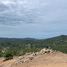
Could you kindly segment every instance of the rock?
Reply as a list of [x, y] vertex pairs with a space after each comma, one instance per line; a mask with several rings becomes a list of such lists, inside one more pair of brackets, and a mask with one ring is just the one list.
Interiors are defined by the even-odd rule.
[[45, 48], [41, 50], [40, 53], [40, 54], [44, 54], [53, 52], [52, 49], [47, 49]]
[[33, 60], [34, 57], [29, 57], [29, 60]]
[[54, 50], [43, 48], [45, 49], [43, 49], [39, 52], [34, 52], [36, 53], [32, 52], [34, 53], [28, 53], [23, 56], [18, 57], [17, 63], [23, 63], [28, 62], [34, 59], [36, 56], [44, 54], [52, 53], [53, 51]]

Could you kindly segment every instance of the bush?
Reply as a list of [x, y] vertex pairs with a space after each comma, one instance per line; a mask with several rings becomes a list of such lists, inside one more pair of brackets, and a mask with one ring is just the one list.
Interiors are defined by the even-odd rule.
[[1, 58], [3, 54], [1, 50], [0, 52], [0, 56]]
[[4, 56], [5, 60], [4, 61], [13, 59], [13, 55], [12, 52], [7, 51], [7, 52], [4, 53]]

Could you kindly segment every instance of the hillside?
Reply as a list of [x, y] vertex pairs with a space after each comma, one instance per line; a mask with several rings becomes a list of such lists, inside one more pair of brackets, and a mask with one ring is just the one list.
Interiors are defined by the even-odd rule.
[[26, 38], [0, 38], [0, 56], [1, 55], [3, 54], [1, 52], [4, 51], [8, 51], [13, 53], [13, 55], [21, 55], [26, 53], [27, 52], [34, 52], [38, 51], [43, 48], [50, 48], [54, 50], [61, 51], [65, 53], [67, 53], [67, 35], [60, 35], [62, 36], [57, 36], [52, 38], [44, 39], [40, 39]]
[[[67, 54], [65, 54], [61, 52], [51, 52], [53, 53], [41, 54], [33, 56], [32, 54], [28, 55], [20, 56], [11, 60], [10, 60], [3, 62], [0, 58], [0, 67], [59, 67], [57, 66], [62, 67], [67, 67]], [[33, 59], [28, 60], [29, 57], [30, 59], [32, 55]], [[23, 61], [23, 58], [25, 62], [21, 62]], [[25, 58], [27, 59], [24, 59]]]

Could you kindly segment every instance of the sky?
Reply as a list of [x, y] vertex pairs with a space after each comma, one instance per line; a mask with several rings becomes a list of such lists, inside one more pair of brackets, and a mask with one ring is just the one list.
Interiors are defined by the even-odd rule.
[[0, 37], [16, 38], [30, 38], [28, 37], [33, 38], [48, 38], [60, 35], [67, 35], [67, 0], [0, 0]]

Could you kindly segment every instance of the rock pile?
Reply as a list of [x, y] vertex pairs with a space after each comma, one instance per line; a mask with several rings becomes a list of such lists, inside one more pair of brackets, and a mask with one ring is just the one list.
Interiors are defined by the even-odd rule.
[[17, 58], [17, 62], [15, 63], [23, 63], [31, 61], [37, 56], [44, 54], [52, 53], [54, 51], [51, 49], [47, 49], [45, 48], [41, 50], [41, 51], [33, 53], [28, 53], [23, 56], [21, 56]]
[[52, 53], [54, 51], [51, 49], [47, 49], [45, 48], [41, 50], [40, 53], [41, 54], [45, 54]]

